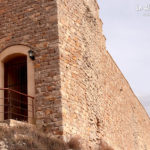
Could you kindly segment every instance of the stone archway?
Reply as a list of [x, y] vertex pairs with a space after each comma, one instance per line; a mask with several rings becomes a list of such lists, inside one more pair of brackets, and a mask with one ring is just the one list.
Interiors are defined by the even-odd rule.
[[[34, 71], [34, 66], [33, 62], [28, 56], [28, 52], [30, 49], [29, 47], [21, 45], [16, 45], [7, 48], [0, 53], [0, 88], [10, 88], [13, 90], [19, 90], [17, 91], [32, 96], [33, 98], [35, 94], [35, 90]], [[23, 58], [25, 62], [26, 60], [26, 71], [24, 69], [24, 73], [26, 72], [26, 78], [27, 78], [25, 82], [27, 82], [25, 86], [26, 86], [26, 89], [22, 90], [21, 90], [21, 87], [13, 87], [13, 88], [7, 83], [6, 78], [8, 79], [8, 73], [9, 75], [9, 84], [13, 84], [13, 82], [20, 82], [19, 79], [17, 79], [15, 72], [13, 73], [7, 69], [6, 68], [7, 65], [10, 65], [15, 63], [19, 63], [23, 61]], [[1, 90], [0, 93], [0, 111], [1, 109], [0, 117], [0, 121], [4, 121], [3, 120], [8, 118], [8, 116], [3, 112], [7, 109], [5, 108], [4, 110], [4, 103], [5, 105], [4, 98], [6, 95], [6, 93], [5, 92]], [[29, 98], [27, 98], [27, 111], [28, 112], [24, 112], [28, 116], [27, 119], [17, 119], [20, 120], [25, 120], [31, 123], [33, 118], [33, 116], [32, 118], [33, 112], [31, 112], [31, 110], [33, 106], [32, 102], [29, 101]], [[21, 106], [22, 109], [20, 110], [23, 112], [23, 110], [25, 106]], [[14, 113], [20, 113], [18, 110], [18, 112], [11, 110]], [[16, 115], [15, 117], [11, 117], [11, 119], [15, 119]], [[16, 89], [19, 88], [20, 88], [20, 89]], [[12, 78], [14, 79], [11, 79]]]

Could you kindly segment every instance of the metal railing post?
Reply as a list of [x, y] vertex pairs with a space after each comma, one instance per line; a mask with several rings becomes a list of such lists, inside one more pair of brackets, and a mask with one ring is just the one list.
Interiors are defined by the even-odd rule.
[[[34, 99], [35, 101], [34, 97], [28, 95], [12, 89], [6, 88], [0, 88], [1, 91], [2, 89], [5, 93], [5, 91], [9, 92], [7, 94], [7, 98], [8, 104], [6, 104], [4, 103], [2, 107], [5, 107], [3, 108], [7, 107], [7, 111], [9, 112], [5, 112], [5, 109], [3, 113], [5, 113], [3, 114], [7, 113], [7, 117], [5, 118], [9, 119], [15, 119], [15, 118], [13, 118], [13, 113], [16, 118], [16, 121], [19, 118], [27, 118], [24, 120], [22, 119], [21, 121], [29, 120], [27, 119], [31, 118], [33, 125], [35, 122], [35, 106]], [[20, 107], [14, 104], [17, 102], [17, 98], [16, 101], [13, 97], [14, 94], [11, 94], [11, 92], [17, 94], [22, 95], [20, 96], [25, 96], [27, 98], [27, 102], [26, 103], [22, 101], [21, 102], [22, 104], [27, 105], [27, 108], [26, 107], [24, 108], [25, 107]], [[27, 114], [26, 116], [26, 113], [24, 114], [21, 114], [26, 110]], [[31, 103], [28, 103], [28, 99], [29, 100], [33, 101]], [[16, 112], [17, 109], [22, 110], [22, 111], [22, 113], [20, 111], [19, 110], [19, 114], [17, 110]], [[31, 116], [30, 117], [29, 112], [31, 112]], [[30, 104], [30, 107], [29, 107], [28, 105]], [[28, 109], [30, 108], [31, 108], [32, 109]], [[5, 97], [4, 98], [5, 100]]]
[[12, 105], [11, 107], [11, 101], [10, 90], [8, 90], [8, 119], [11, 119], [12, 118], [11, 109]]

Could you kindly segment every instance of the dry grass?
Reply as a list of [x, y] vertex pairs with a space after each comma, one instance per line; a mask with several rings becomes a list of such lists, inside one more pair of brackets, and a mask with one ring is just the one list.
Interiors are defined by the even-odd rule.
[[[7, 125], [3, 126], [0, 126], [0, 150], [2, 149], [3, 150], [85, 150], [82, 146], [82, 141], [79, 137], [75, 137], [71, 139], [68, 143], [65, 143], [64, 141], [54, 138], [50, 137], [43, 132], [39, 130], [32, 126], [26, 125], [28, 124], [22, 124], [24, 125], [19, 125], [11, 127]], [[99, 150], [113, 150], [107, 143], [102, 140], [101, 139]]]
[[79, 143], [80, 142], [76, 140], [78, 139], [72, 139], [69, 143], [65, 143], [64, 141], [54, 138], [46, 136], [46, 134], [42, 132], [41, 132], [34, 127], [32, 127], [25, 125], [20, 125], [18, 126], [11, 127], [7, 126], [1, 126], [0, 129], [0, 142], [2, 142], [2, 144], [0, 144], [0, 149], [4, 149], [3, 148], [10, 150], [70, 150], [68, 149], [76, 150], [80, 150]]
[[70, 149], [77, 150], [81, 150], [82, 149], [82, 145], [80, 141], [81, 141], [79, 137], [75, 137], [73, 138], [68, 142], [68, 146]]

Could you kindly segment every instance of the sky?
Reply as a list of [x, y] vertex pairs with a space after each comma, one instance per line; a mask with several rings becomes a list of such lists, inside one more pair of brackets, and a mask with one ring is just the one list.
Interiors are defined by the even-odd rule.
[[103, 22], [103, 32], [106, 38], [106, 47], [109, 52], [128, 81], [135, 94], [143, 105], [150, 117], [150, 0], [112, 0], [114, 1], [108, 0], [97, 0], [99, 4], [100, 8], [100, 17]]

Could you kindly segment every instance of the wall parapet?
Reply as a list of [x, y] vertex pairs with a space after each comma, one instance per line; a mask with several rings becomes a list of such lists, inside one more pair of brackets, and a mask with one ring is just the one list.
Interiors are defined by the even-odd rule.
[[99, 17], [99, 6], [97, 2], [97, 0], [84, 0], [84, 1], [89, 7], [91, 11], [95, 17]]

